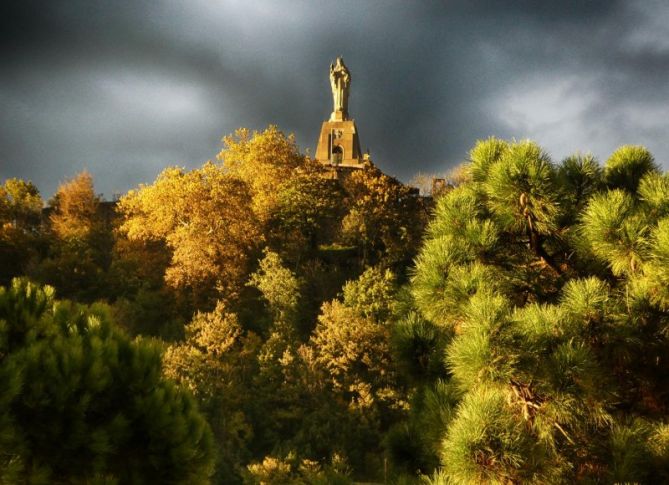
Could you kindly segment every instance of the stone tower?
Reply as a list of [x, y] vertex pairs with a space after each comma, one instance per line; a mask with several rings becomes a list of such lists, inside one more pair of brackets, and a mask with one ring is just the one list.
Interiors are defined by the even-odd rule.
[[369, 157], [361, 153], [357, 129], [355, 121], [349, 118], [348, 109], [348, 101], [351, 79], [350, 73], [343, 61], [342, 57], [338, 57], [335, 63], [330, 65], [330, 81], [333, 99], [333, 110], [328, 121], [323, 122], [316, 151], [315, 158], [322, 163], [338, 167], [361, 168], [369, 163]]

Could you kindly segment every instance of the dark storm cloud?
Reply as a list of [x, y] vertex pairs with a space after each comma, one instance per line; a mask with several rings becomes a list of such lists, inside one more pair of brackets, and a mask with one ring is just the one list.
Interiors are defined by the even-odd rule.
[[313, 151], [320, 124], [329, 114], [331, 102], [327, 74], [329, 62], [342, 53], [353, 74], [350, 112], [358, 123], [363, 143], [381, 168], [406, 180], [417, 172], [442, 172], [462, 160], [476, 139], [490, 136], [534, 138], [558, 159], [574, 151], [592, 151], [603, 160], [620, 143], [645, 143], [661, 162], [669, 159], [667, 112], [669, 108], [669, 9], [660, 2], [570, 1], [468, 1], [438, 2], [372, 1], [319, 2], [297, 1], [116, 1], [5, 2], [0, 11], [0, 177], [17, 176], [34, 180], [46, 196], [52, 194], [59, 182], [85, 168], [93, 172], [98, 190], [110, 195], [151, 180], [167, 165], [197, 166], [220, 150], [220, 138], [240, 126], [260, 129], [271, 123], [296, 134], [300, 145]]

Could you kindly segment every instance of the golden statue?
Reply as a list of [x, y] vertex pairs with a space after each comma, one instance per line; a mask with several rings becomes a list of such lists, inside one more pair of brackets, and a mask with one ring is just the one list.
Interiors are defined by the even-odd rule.
[[350, 72], [345, 65], [341, 56], [339, 56], [334, 64], [330, 64], [330, 79], [333, 97], [334, 107], [333, 113], [341, 113], [341, 119], [348, 119], [348, 102], [349, 88], [351, 80]]

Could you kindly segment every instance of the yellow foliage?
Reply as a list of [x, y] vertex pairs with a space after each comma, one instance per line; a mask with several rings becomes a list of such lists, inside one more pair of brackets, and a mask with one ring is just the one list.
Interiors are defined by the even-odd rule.
[[342, 221], [342, 230], [344, 238], [354, 243], [358, 241], [362, 242], [365, 260], [371, 255], [385, 253], [384, 257], [392, 262], [405, 259], [417, 247], [425, 220], [426, 213], [420, 201], [413, 192], [413, 188], [403, 185], [397, 180], [384, 174], [376, 168], [366, 168], [352, 172], [343, 182], [349, 199], [349, 211]]
[[299, 169], [306, 166], [307, 162], [304, 156], [300, 154], [293, 134], [287, 136], [275, 126], [271, 125], [266, 130], [261, 132], [240, 128], [233, 135], [227, 136], [223, 139], [225, 147], [217, 157], [227, 172], [247, 182], [251, 188], [254, 213], [263, 222], [267, 221], [276, 207], [278, 200], [278, 188], [299, 173]]
[[389, 329], [386, 324], [377, 322], [372, 318], [362, 316], [340, 302], [335, 300], [323, 305], [322, 310], [317, 327], [310, 341], [310, 345], [315, 349], [315, 363], [325, 370], [335, 388], [353, 393], [355, 406], [369, 407], [378, 395], [378, 391], [384, 390], [391, 384], [392, 376], [387, 372], [390, 368]]
[[90, 236], [97, 222], [97, 212], [100, 200], [95, 194], [92, 177], [89, 172], [83, 171], [70, 180], [60, 185], [53, 200], [54, 211], [50, 218], [52, 228], [57, 237], [63, 240], [81, 240]]
[[150, 241], [163, 241], [172, 252], [170, 264], [165, 273], [165, 282], [176, 288], [208, 289], [215, 288], [224, 295], [231, 295], [240, 287], [245, 276], [249, 255], [260, 241], [261, 234], [250, 205], [250, 194], [246, 183], [209, 162], [201, 168], [187, 172], [179, 168], [168, 168], [161, 173], [155, 183], [129, 192], [119, 203], [119, 211], [124, 217], [120, 230], [131, 240]]
[[253, 434], [253, 427], [244, 410], [248, 405], [247, 401], [250, 397], [246, 385], [254, 368], [255, 357], [261, 344], [259, 338], [250, 332], [244, 335], [236, 315], [228, 311], [224, 303], [219, 301], [214, 311], [207, 313], [197, 313], [193, 320], [186, 328], [186, 341], [167, 347], [163, 359], [163, 374], [191, 390], [199, 402], [200, 406], [207, 414], [218, 444], [220, 456], [229, 462], [238, 463]]
[[31, 220], [39, 219], [40, 212], [42, 208], [42, 200], [38, 191], [34, 184], [16, 178], [6, 179], [4, 184], [0, 188], [0, 223], [5, 222], [9, 222], [13, 225], [27, 222]]
[[215, 356], [221, 355], [229, 351], [236, 342], [240, 339], [242, 331], [235, 314], [227, 312], [225, 304], [219, 300], [214, 311], [209, 313], [203, 313], [199, 312], [194, 319], [186, 328], [187, 335], [192, 344]]
[[271, 456], [264, 457], [263, 463], [255, 463], [247, 466], [248, 470], [254, 481], [260, 485], [270, 485], [278, 483], [289, 483], [291, 480], [291, 465], [285, 461]]
[[42, 207], [42, 200], [36, 187], [30, 182], [14, 178], [6, 180], [0, 187], [0, 238], [15, 242], [19, 247], [25, 243], [23, 236], [33, 234], [35, 227], [39, 224]]

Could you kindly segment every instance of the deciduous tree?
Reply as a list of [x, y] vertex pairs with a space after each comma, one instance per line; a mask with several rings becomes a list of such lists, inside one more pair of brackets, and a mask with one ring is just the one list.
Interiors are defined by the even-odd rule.
[[30, 182], [18, 179], [8, 179], [0, 188], [0, 284], [8, 284], [13, 277], [25, 274], [29, 264], [37, 258], [44, 245], [41, 224], [41, 214], [43, 202], [37, 188]]
[[263, 223], [269, 220], [277, 207], [279, 190], [286, 182], [290, 181], [307, 162], [306, 158], [300, 153], [293, 135], [287, 136], [274, 125], [270, 125], [267, 129], [261, 132], [240, 128], [232, 135], [223, 138], [224, 148], [218, 155], [218, 159], [227, 172], [249, 184], [252, 200], [252, 206], [257, 218]]
[[342, 234], [344, 241], [359, 247], [363, 266], [375, 264], [382, 261], [386, 264], [400, 266], [408, 264], [420, 239], [426, 213], [421, 201], [413, 189], [386, 175], [374, 167], [370, 167], [354, 171], [344, 179], [343, 183], [347, 196], [347, 211], [342, 223]]
[[49, 245], [47, 257], [41, 260], [29, 273], [32, 278], [56, 286], [63, 296], [85, 302], [90, 302], [107, 298], [109, 289], [107, 278], [113, 244], [111, 212], [104, 214], [100, 199], [94, 192], [93, 180], [89, 172], [83, 172], [61, 185], [50, 203], [49, 232]]
[[207, 163], [201, 168], [187, 172], [178, 168], [169, 168], [162, 172], [154, 184], [131, 191], [119, 201], [119, 211], [124, 215], [120, 230], [131, 240], [164, 242], [171, 252], [171, 262], [165, 273], [165, 281], [172, 287], [192, 291], [196, 302], [212, 302], [217, 296], [232, 297], [239, 291], [248, 272], [249, 257], [258, 246], [262, 237], [259, 227], [253, 212], [251, 194], [246, 183], [211, 163]]

